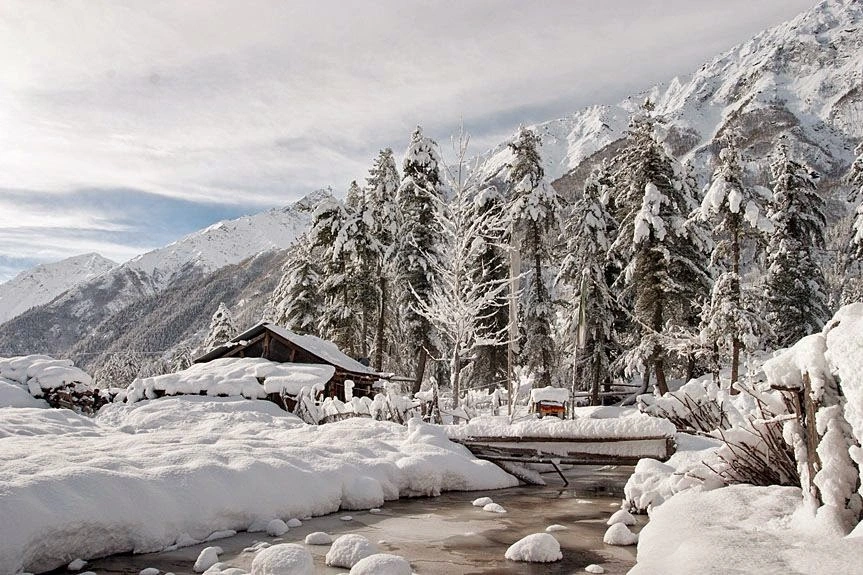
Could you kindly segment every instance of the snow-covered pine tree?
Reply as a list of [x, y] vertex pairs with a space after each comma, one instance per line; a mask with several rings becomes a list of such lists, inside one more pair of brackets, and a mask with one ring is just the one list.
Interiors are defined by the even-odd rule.
[[[506, 199], [496, 187], [487, 187], [477, 193], [472, 203], [472, 219], [481, 223], [477, 226], [470, 260], [468, 264], [471, 280], [474, 284], [492, 286], [509, 280], [509, 261], [505, 246], [507, 230], [497, 223], [504, 218]], [[485, 341], [476, 346], [472, 368], [472, 378], [479, 383], [493, 388], [508, 380], [507, 368], [507, 342]], [[486, 333], [502, 333], [509, 325], [509, 304], [507, 294], [503, 293], [489, 301], [480, 311], [477, 321], [482, 331]]]
[[235, 326], [231, 312], [223, 302], [220, 302], [218, 309], [211, 318], [208, 334], [204, 342], [203, 349], [206, 352], [210, 351], [229, 341], [236, 336], [238, 332]]
[[122, 352], [112, 353], [104, 357], [104, 361], [94, 373], [93, 377], [96, 383], [96, 386], [103, 389], [113, 387], [125, 388], [137, 377], [141, 369], [141, 356], [131, 351], [124, 351]]
[[437, 280], [435, 266], [441, 259], [442, 235], [439, 212], [443, 198], [443, 185], [440, 170], [440, 162], [434, 141], [424, 136], [421, 128], [417, 127], [413, 134], [403, 162], [403, 174], [397, 197], [402, 221], [398, 259], [398, 269], [400, 288], [399, 299], [407, 346], [416, 359], [413, 391], [419, 391], [424, 374], [429, 352], [436, 349], [437, 339], [430, 322], [418, 310], [419, 302], [428, 302], [434, 285]]
[[711, 223], [714, 242], [711, 264], [720, 272], [712, 289], [711, 297], [702, 314], [702, 341], [713, 350], [713, 371], [718, 376], [718, 354], [725, 353], [731, 357], [731, 385], [739, 380], [740, 355], [743, 350], [756, 348], [763, 330], [763, 322], [752, 291], [743, 284], [741, 269], [741, 256], [745, 242], [757, 246], [759, 207], [759, 198], [752, 188], [744, 184], [744, 176], [739, 147], [739, 135], [731, 132], [719, 154], [719, 163], [714, 172], [701, 205], [701, 219]]
[[847, 176], [847, 182], [851, 189], [848, 198], [854, 211], [850, 219], [850, 227], [847, 238], [847, 245], [842, 245], [840, 254], [841, 260], [840, 273], [842, 277], [842, 284], [841, 301], [843, 305], [858, 301], [863, 301], [863, 256], [863, 142], [855, 149], [857, 156]]
[[686, 331], [697, 314], [696, 307], [705, 297], [710, 282], [704, 266], [703, 241], [688, 216], [697, 205], [680, 166], [657, 139], [654, 132], [653, 105], [648, 101], [641, 112], [634, 115], [627, 133], [627, 145], [613, 160], [616, 198], [615, 218], [619, 225], [618, 233], [611, 248], [617, 260], [628, 263], [621, 277], [624, 284], [624, 296], [628, 296], [634, 304], [633, 317], [639, 328], [629, 354], [629, 366], [643, 364], [646, 378], [651, 370], [655, 373], [657, 391], [667, 393], [666, 368], [669, 357], [668, 341], [664, 332], [669, 328], [679, 331]]
[[357, 338], [353, 316], [351, 293], [352, 283], [348, 270], [349, 259], [343, 245], [347, 237], [345, 231], [351, 215], [341, 202], [331, 197], [319, 203], [313, 215], [313, 222], [310, 236], [313, 248], [319, 250], [320, 273], [319, 294], [322, 302], [318, 316], [318, 331], [321, 337], [332, 341], [343, 350], [347, 350], [350, 355], [355, 355]]
[[347, 262], [347, 273], [350, 292], [349, 303], [355, 315], [354, 322], [359, 319], [357, 334], [359, 341], [359, 351], [362, 357], [369, 357], [372, 329], [376, 317], [379, 297], [377, 280], [379, 264], [382, 258], [383, 250], [376, 237], [372, 206], [366, 199], [365, 191], [356, 186], [355, 207], [348, 212], [346, 221], [340, 232], [337, 244], [341, 245]]
[[273, 323], [287, 328], [296, 333], [318, 335], [317, 325], [322, 301], [320, 294], [320, 277], [312, 250], [311, 240], [307, 234], [303, 234], [291, 247], [292, 253], [284, 268], [284, 272], [270, 299], [270, 305], [273, 310]]
[[529, 370], [535, 374], [535, 387], [551, 386], [551, 380], [555, 345], [551, 335], [551, 326], [554, 316], [553, 306], [543, 273], [551, 260], [551, 250], [560, 230], [560, 211], [558, 194], [545, 178], [538, 149], [542, 141], [533, 131], [521, 126], [515, 138], [509, 145], [514, 157], [509, 167], [507, 182], [511, 188], [508, 216], [512, 224], [514, 238], [518, 238], [519, 249], [522, 259], [530, 271], [522, 307], [523, 312], [522, 327], [525, 337], [520, 359]]
[[379, 371], [383, 369], [384, 351], [386, 347], [386, 319], [393, 300], [391, 285], [395, 275], [393, 265], [397, 243], [396, 238], [398, 232], [400, 219], [397, 201], [397, 193], [400, 179], [392, 150], [388, 148], [380, 151], [370, 171], [366, 181], [367, 199], [370, 204], [374, 223], [374, 235], [381, 248], [381, 258], [377, 266], [379, 300], [374, 350], [375, 349], [374, 367]]
[[566, 248], [556, 281], [564, 293], [569, 296], [571, 309], [568, 310], [564, 351], [573, 359], [574, 381], [583, 381], [589, 384], [591, 405], [599, 405], [600, 388], [611, 381], [611, 351], [615, 346], [614, 319], [617, 306], [608, 284], [609, 274], [608, 251], [611, 245], [609, 233], [615, 226], [604, 200], [607, 190], [612, 184], [607, 166], [603, 166], [588, 176], [582, 197], [573, 207], [565, 226], [564, 239]]
[[773, 329], [777, 345], [784, 347], [821, 328], [830, 316], [828, 308], [824, 274], [813, 250], [824, 246], [824, 229], [826, 224], [824, 201], [818, 193], [812, 171], [790, 157], [787, 142], [783, 135], [779, 141], [771, 166], [773, 197], [767, 213], [773, 225], [768, 247], [768, 271], [765, 291], [767, 310], [766, 319]]
[[355, 180], [350, 183], [350, 184], [346, 193], [345, 200], [345, 205], [348, 210], [356, 210], [360, 203], [363, 192]]

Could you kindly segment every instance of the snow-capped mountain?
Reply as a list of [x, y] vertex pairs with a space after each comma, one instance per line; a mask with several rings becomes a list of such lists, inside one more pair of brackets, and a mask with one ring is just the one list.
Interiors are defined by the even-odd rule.
[[116, 263], [95, 253], [89, 253], [72, 257], [56, 262], [40, 265], [20, 273], [12, 279], [0, 285], [0, 324], [34, 307], [47, 303], [69, 289], [86, 282], [116, 267]]
[[[652, 88], [615, 105], [591, 106], [566, 117], [534, 126], [544, 142], [541, 151], [547, 175], [552, 181], [575, 173], [613, 153], [613, 144], [624, 136], [630, 116], [648, 96], [656, 103], [656, 112], [668, 127], [666, 142], [681, 159], [690, 160], [703, 179], [716, 152], [715, 139], [731, 127], [741, 131], [747, 149], [753, 157], [765, 157], [779, 133], [787, 133], [793, 150], [828, 178], [836, 179], [852, 162], [853, 145], [863, 136], [863, 77], [863, 4], [857, 0], [827, 0], [789, 21], [765, 31], [713, 59], [695, 73]], [[506, 142], [482, 155], [484, 176], [493, 178], [511, 159]]]
[[66, 291], [47, 304], [33, 309], [0, 325], [0, 351], [7, 353], [24, 353], [28, 350], [54, 353], [63, 352], [88, 335], [106, 318], [142, 299], [155, 296], [177, 281], [191, 277], [201, 277], [226, 266], [237, 263], [262, 252], [287, 248], [309, 225], [312, 206], [329, 192], [318, 191], [290, 206], [217, 223], [183, 238], [163, 248], [151, 251]]

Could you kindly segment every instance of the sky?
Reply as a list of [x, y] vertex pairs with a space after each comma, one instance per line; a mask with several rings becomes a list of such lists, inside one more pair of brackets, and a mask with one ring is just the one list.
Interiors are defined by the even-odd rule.
[[590, 104], [618, 102], [627, 95], [694, 70], [720, 52], [814, 5], [814, 0], [623, 0], [495, 1], [365, 0], [361, 2], [269, 0], [3, 0], [0, 4], [0, 282], [36, 264], [93, 251], [120, 262], [223, 219], [286, 204], [327, 185], [340, 194], [352, 179], [363, 179], [378, 149], [392, 147], [399, 158], [415, 125], [442, 142], [463, 122], [477, 154], [507, 138], [519, 125], [555, 119]]

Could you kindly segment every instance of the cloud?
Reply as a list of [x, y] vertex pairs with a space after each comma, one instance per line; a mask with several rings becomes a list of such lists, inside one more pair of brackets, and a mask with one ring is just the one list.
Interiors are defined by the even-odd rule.
[[[57, 230], [74, 228], [74, 222], [112, 242], [122, 236], [128, 252], [169, 236], [124, 236], [122, 212], [93, 210], [103, 189], [113, 198], [123, 189], [164, 202], [162, 229], [175, 224], [170, 199], [205, 205], [195, 213], [214, 215], [285, 204], [315, 188], [331, 185], [339, 189], [363, 175], [377, 150], [389, 146], [401, 151], [416, 123], [444, 142], [462, 117], [478, 148], [492, 145], [519, 125], [558, 117], [587, 104], [616, 101], [630, 92], [696, 68], [703, 60], [810, 5], [812, 0], [730, 0], [723, 2], [680, 0], [633, 0], [601, 3], [585, 0], [531, 3], [512, 0], [459, 2], [345, 1], [286, 2], [281, 0], [211, 1], [7, 0], [0, 7], [0, 189], [25, 189], [46, 201], [12, 203], [0, 190], [6, 220], [43, 220]], [[66, 202], [67, 214], [47, 213], [58, 197], [82, 198], [82, 190], [91, 190], [80, 210]], [[4, 241], [0, 254], [18, 257]], [[181, 225], [174, 237], [189, 229]]]

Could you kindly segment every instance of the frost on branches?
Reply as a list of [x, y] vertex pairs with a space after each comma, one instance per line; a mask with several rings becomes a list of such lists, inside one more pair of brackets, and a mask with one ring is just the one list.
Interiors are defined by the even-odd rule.
[[509, 144], [514, 156], [507, 177], [507, 182], [511, 187], [510, 195], [509, 218], [512, 223], [513, 235], [526, 268], [530, 270], [522, 304], [523, 316], [524, 345], [520, 357], [521, 363], [535, 374], [535, 387], [545, 387], [551, 385], [555, 344], [551, 336], [551, 327], [554, 313], [550, 295], [542, 272], [551, 262], [551, 248], [560, 230], [559, 199], [555, 190], [545, 179], [538, 148], [542, 140], [529, 129], [521, 127], [513, 142]]
[[770, 167], [773, 180], [773, 198], [767, 215], [774, 224], [768, 247], [768, 272], [765, 291], [768, 321], [773, 329], [777, 346], [787, 346], [820, 329], [829, 317], [824, 275], [814, 250], [824, 246], [824, 228], [826, 223], [823, 200], [816, 190], [815, 175], [801, 164], [790, 157], [787, 142], [781, 139]]

